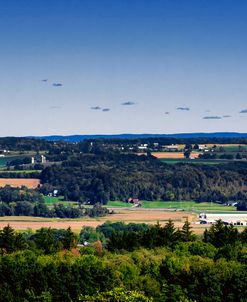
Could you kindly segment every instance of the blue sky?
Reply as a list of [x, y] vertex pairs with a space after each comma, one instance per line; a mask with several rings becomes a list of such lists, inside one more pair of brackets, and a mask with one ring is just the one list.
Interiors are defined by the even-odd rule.
[[246, 35], [247, 21], [247, 2], [239, 0], [68, 0], [51, 0], [0, 0], [0, 99], [1, 105], [0, 136], [13, 135], [82, 134], [109, 133], [161, 133], [231, 131], [246, 132], [247, 110], [247, 39]]

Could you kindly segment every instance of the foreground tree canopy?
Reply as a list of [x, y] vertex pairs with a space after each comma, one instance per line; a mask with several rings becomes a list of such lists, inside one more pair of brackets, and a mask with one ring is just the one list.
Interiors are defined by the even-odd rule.
[[196, 301], [201, 302], [238, 301], [245, 302], [247, 295], [247, 229], [241, 232], [231, 226], [226, 226], [220, 221], [204, 233], [202, 240], [196, 237], [191, 231], [190, 225], [187, 221], [181, 230], [176, 229], [171, 221], [162, 227], [158, 224], [154, 226], [142, 224], [107, 223], [95, 229], [91, 228], [83, 228], [79, 236], [73, 233], [70, 228], [66, 230], [59, 230], [43, 228], [34, 233], [30, 231], [19, 233], [8, 226], [0, 231], [0, 301], [16, 302], [29, 301], [72, 302], [76, 301], [99, 302], [131, 302]]

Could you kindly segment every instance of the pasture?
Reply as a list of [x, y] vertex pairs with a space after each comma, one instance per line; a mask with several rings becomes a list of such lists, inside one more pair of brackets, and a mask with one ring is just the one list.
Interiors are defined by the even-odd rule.
[[247, 145], [241, 144], [228, 144], [224, 145], [217, 145], [217, 147], [222, 147], [227, 151], [237, 151], [242, 150], [247, 151]]
[[41, 173], [42, 170], [7, 170], [6, 168], [2, 168], [1, 170], [0, 168], [0, 172], [4, 172], [18, 174], [22, 174], [37, 173]]
[[67, 205], [74, 205], [72, 206], [78, 205], [78, 203], [73, 201], [65, 201], [63, 197], [63, 196], [56, 197], [48, 196], [43, 196], [45, 201], [45, 204], [48, 206], [52, 206], [54, 204], [59, 204], [57, 203]]
[[[194, 201], [141, 201], [142, 205], [141, 208], [146, 209], [157, 209], [178, 210], [187, 211], [191, 212], [208, 211], [224, 211], [222, 212], [236, 211], [236, 208], [232, 206], [226, 206], [219, 204], [215, 203], [203, 202], [199, 203]], [[106, 207], [111, 208], [116, 208], [120, 207], [124, 208], [129, 207], [133, 207], [133, 204], [129, 204], [125, 202], [117, 201], [109, 201]]]
[[188, 163], [186, 164], [198, 164], [211, 165], [215, 165], [224, 164], [234, 161], [232, 160], [225, 160], [215, 159], [211, 160], [205, 159], [175, 159], [169, 158], [171, 159], [165, 158], [159, 158], [160, 161], [167, 164]]

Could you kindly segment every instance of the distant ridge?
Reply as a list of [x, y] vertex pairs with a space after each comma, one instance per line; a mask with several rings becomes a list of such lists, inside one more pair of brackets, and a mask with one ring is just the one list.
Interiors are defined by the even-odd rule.
[[57, 141], [76, 142], [80, 142], [85, 140], [86, 139], [96, 139], [101, 138], [112, 139], [116, 138], [117, 139], [135, 139], [139, 138], [158, 137], [162, 137], [185, 138], [247, 138], [247, 133], [229, 132], [224, 132], [206, 133], [200, 132], [198, 133], [188, 133], [166, 134], [106, 134], [84, 135], [72, 135], [64, 136], [60, 135], [42, 136], [36, 137], [39, 138], [44, 139], [50, 141]]

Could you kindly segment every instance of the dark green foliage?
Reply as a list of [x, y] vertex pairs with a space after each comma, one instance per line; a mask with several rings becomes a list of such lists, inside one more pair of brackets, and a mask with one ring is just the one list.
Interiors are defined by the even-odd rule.
[[247, 197], [245, 194], [243, 197], [243, 201], [242, 199], [237, 205], [237, 210], [242, 211], [247, 211]]
[[[51, 152], [51, 153], [55, 153], [56, 149], [57, 151], [58, 149], [60, 154], [60, 150], [66, 150], [68, 143], [62, 142], [56, 142], [56, 144], [53, 143], [55, 142], [51, 142], [44, 140], [36, 138], [20, 137], [1, 137], [0, 140], [0, 150], [4, 150], [4, 149], [13, 151], [17, 151], [21, 152], [26, 151], [40, 151], [47, 150]], [[70, 149], [73, 149], [73, 146], [71, 146]]]
[[130, 232], [138, 232], [145, 231], [149, 229], [149, 227], [148, 225], [143, 223], [141, 224], [132, 223], [126, 224], [123, 222], [116, 222], [110, 223], [112, 222], [107, 222], [97, 227], [96, 230], [99, 233], [103, 233], [103, 234], [106, 238], [110, 238], [114, 231], [115, 232], [123, 231]]
[[193, 241], [195, 240], [195, 236], [192, 231], [192, 228], [189, 222], [188, 223], [188, 219], [187, 218], [184, 224], [180, 233], [181, 233], [181, 236], [182, 240], [186, 242]]
[[0, 254], [11, 253], [16, 251], [25, 249], [27, 247], [27, 243], [24, 238], [24, 236], [20, 233], [16, 233], [15, 234], [14, 229], [12, 229], [9, 225], [0, 230]]
[[23, 157], [25, 158], [20, 158], [13, 160], [9, 161], [7, 164], [7, 166], [17, 166], [27, 164], [31, 164], [31, 157]]
[[88, 215], [90, 217], [102, 217], [108, 215], [110, 213], [108, 209], [104, 207], [101, 206], [101, 204], [97, 203], [91, 208], [87, 208], [85, 211], [85, 215]]
[[108, 152], [102, 151], [96, 154], [82, 154], [74, 156], [60, 165], [56, 165], [45, 168], [42, 172], [40, 177], [43, 185], [39, 190], [45, 194], [49, 193], [53, 189], [58, 189], [60, 194], [68, 200], [78, 201], [82, 203], [89, 203], [93, 204], [98, 203], [106, 204], [108, 200], [126, 200], [131, 197], [135, 197], [141, 200], [190, 200], [220, 202], [225, 202], [228, 200], [247, 200], [247, 195], [245, 189], [247, 185], [247, 165], [243, 163], [215, 166], [182, 164], [172, 165], [163, 164], [162, 162], [152, 156], [140, 156], [133, 154], [126, 154], [119, 152]]
[[71, 248], [76, 247], [78, 240], [77, 236], [72, 232], [70, 227], [66, 230], [59, 230], [48, 228], [42, 228], [35, 233], [35, 234], [31, 236], [29, 240], [33, 241], [35, 244], [36, 248], [41, 250], [46, 254], [51, 254], [56, 252], [62, 249], [66, 249], [70, 250]]
[[41, 228], [41, 229], [36, 232], [36, 233], [32, 238], [32, 239], [35, 243], [37, 248], [40, 249], [45, 253], [43, 254], [49, 254], [54, 253], [59, 250], [60, 250], [60, 248], [59, 244], [60, 244], [59, 240], [57, 240], [56, 236], [55, 231], [50, 228]]
[[214, 223], [209, 230], [206, 229], [204, 233], [204, 242], [210, 243], [216, 247], [222, 247], [226, 245], [226, 244], [233, 245], [239, 240], [239, 234], [237, 229], [233, 227], [233, 225], [228, 226], [224, 224], [221, 220], [218, 220], [215, 225]]
[[72, 232], [70, 226], [64, 233], [61, 237], [63, 237], [60, 239], [62, 243], [64, 249], [70, 250], [75, 247], [77, 246], [78, 240], [77, 236]]
[[24, 187], [20, 189], [21, 188], [13, 188], [9, 186], [5, 186], [4, 188], [0, 188], [0, 201], [7, 203], [15, 202], [17, 201], [21, 201], [38, 202], [43, 202], [44, 204], [44, 200], [43, 196], [36, 191], [31, 189], [28, 189]]
[[[111, 251], [121, 250], [125, 250], [132, 251], [140, 247], [151, 248], [165, 246], [173, 248], [178, 242], [183, 241], [187, 241], [194, 240], [194, 237], [192, 233], [186, 233], [186, 239], [183, 231], [181, 231], [175, 228], [173, 223], [174, 222], [170, 221], [163, 227], [159, 224], [148, 226], [146, 225], [145, 227], [141, 225], [139, 227], [133, 228], [133, 224], [129, 228], [127, 224], [126, 227], [119, 230], [115, 230], [111, 232], [107, 232], [103, 224], [103, 231], [108, 240], [107, 248]], [[98, 230], [102, 230], [99, 227]]]
[[85, 208], [81, 206], [75, 207], [71, 205], [55, 204], [49, 209], [45, 203], [43, 195], [36, 191], [31, 189], [24, 188], [13, 188], [9, 186], [5, 187], [0, 189], [0, 216], [27, 216], [48, 217], [71, 218], [77, 218], [85, 216], [94, 217], [100, 217], [108, 215], [110, 212], [107, 208], [103, 207], [99, 204], [95, 204], [92, 208]]
[[[30, 169], [30, 172], [25, 171], [25, 169], [22, 173], [20, 170], [20, 168], [24, 169], [24, 167], [23, 166], [19, 166], [19, 170], [18, 172], [13, 170], [13, 171], [10, 172], [6, 171], [0, 171], [0, 178], [16, 178], [14, 179], [23, 178], [32, 178], [36, 179], [40, 177], [40, 172], [35, 171], [36, 169], [39, 170], [43, 169], [39, 167], [38, 167], [39, 169], [36, 168], [31, 166], [27, 168]], [[33, 167], [34, 171], [31, 171]], [[16, 168], [15, 166], [15, 170], [17, 170]], [[26, 170], [26, 167], [25, 168]]]
[[247, 229], [246, 227], [240, 235], [240, 237], [243, 243], [247, 244]]
[[35, 204], [35, 205], [33, 209], [33, 216], [40, 217], [48, 217], [50, 216], [50, 212], [47, 206], [43, 203], [39, 203]]
[[[108, 224], [100, 229], [111, 237], [118, 232], [122, 237], [117, 241], [115, 236], [116, 243], [129, 249], [129, 245], [119, 241], [132, 239], [129, 243], [132, 247], [132, 252], [108, 252], [97, 254], [95, 245], [81, 249], [81, 255], [75, 255], [71, 252], [61, 253], [56, 252], [65, 249], [70, 249], [76, 246], [77, 239], [70, 228], [66, 230], [40, 229], [34, 234], [24, 233], [21, 240], [25, 245], [18, 243], [19, 234], [8, 226], [0, 233], [6, 245], [0, 256], [0, 301], [17, 302], [41, 301], [45, 302], [75, 302], [79, 301], [98, 302], [156, 301], [213, 302], [245, 302], [247, 295], [247, 272], [246, 267], [247, 247], [244, 241], [246, 230], [242, 233], [236, 232], [238, 239], [223, 243], [222, 239], [234, 233], [231, 226], [222, 226], [220, 222], [215, 226], [210, 228], [208, 232], [213, 243], [216, 244], [216, 237], [220, 238], [220, 247], [215, 247], [210, 243], [206, 243], [194, 238], [189, 242], [184, 240], [190, 232], [189, 224], [186, 222], [182, 231], [175, 229], [173, 224], [170, 220], [163, 228], [159, 224], [152, 226], [141, 225]], [[152, 247], [166, 245], [167, 247], [161, 247], [153, 249], [139, 249], [142, 242], [141, 235], [149, 233], [153, 236]], [[231, 248], [231, 257], [222, 252], [224, 248]], [[92, 233], [93, 229], [81, 231], [81, 237], [87, 232]], [[125, 237], [128, 233], [133, 234], [129, 237]], [[145, 244], [150, 244], [150, 237]], [[32, 244], [36, 245], [30, 251]], [[99, 229], [93, 231], [99, 233]], [[180, 234], [186, 234], [185, 238]], [[95, 238], [99, 241], [100, 237]], [[139, 241], [138, 245], [135, 240]]]
[[83, 227], [80, 233], [79, 238], [79, 242], [82, 244], [89, 243], [93, 243], [99, 240], [104, 243], [105, 241], [105, 237], [103, 233], [99, 231], [96, 231], [94, 228], [90, 227]]

